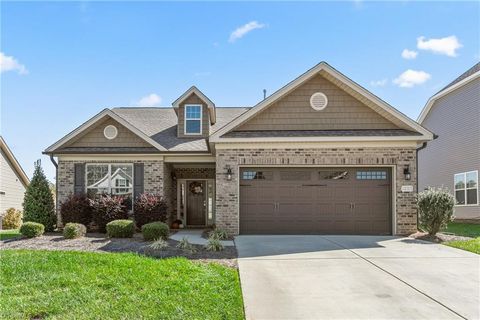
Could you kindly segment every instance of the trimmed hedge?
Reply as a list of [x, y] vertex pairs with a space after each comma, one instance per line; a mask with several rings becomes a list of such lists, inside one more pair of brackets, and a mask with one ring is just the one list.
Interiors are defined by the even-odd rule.
[[144, 224], [141, 228], [144, 240], [149, 241], [161, 239], [165, 239], [164, 240], [168, 239], [169, 233], [169, 229], [168, 225], [162, 222], [156, 221], [158, 222], [153, 222], [146, 224]]
[[133, 221], [131, 220], [122, 219], [120, 220], [116, 220], [109, 222], [106, 226], [107, 235], [112, 238], [129, 238], [133, 237], [135, 230], [135, 225]]
[[68, 239], [72, 239], [81, 237], [85, 236], [86, 232], [86, 228], [85, 225], [78, 223], [67, 223], [64, 228], [63, 232], [64, 238]]
[[28, 238], [32, 238], [41, 236], [44, 233], [45, 229], [44, 225], [40, 223], [32, 222], [25, 222], [20, 228], [20, 233], [24, 236]]

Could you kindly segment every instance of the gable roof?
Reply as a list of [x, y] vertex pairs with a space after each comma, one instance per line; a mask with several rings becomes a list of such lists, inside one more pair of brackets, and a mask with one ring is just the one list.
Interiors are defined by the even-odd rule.
[[476, 64], [458, 77], [453, 81], [437, 93], [429, 99], [424, 107], [421, 112], [417, 120], [419, 123], [423, 123], [423, 122], [427, 116], [436, 100], [463, 86], [480, 77], [480, 62]]
[[210, 116], [210, 121], [213, 125], [216, 121], [215, 104], [204, 94], [197, 87], [193, 86], [192, 86], [171, 104], [174, 108], [176, 113], [177, 113], [181, 103], [186, 99], [192, 94], [196, 95], [207, 104]]
[[21, 180], [25, 188], [30, 182], [30, 181], [17, 159], [15, 157], [13, 153], [6, 143], [2, 136], [0, 136], [0, 148], [4, 153], [6, 156], [8, 160], [12, 165], [17, 175]]
[[[280, 99], [319, 73], [326, 76], [328, 80], [336, 81], [345, 90], [350, 90], [351, 93], [355, 94], [365, 102], [369, 102], [370, 106], [374, 106], [378, 108], [377, 112], [381, 111], [383, 116], [387, 116], [391, 119], [400, 123], [411, 131], [417, 132], [421, 135], [408, 136], [407, 140], [432, 140], [433, 134], [429, 131], [367, 90], [356, 83], [329, 65], [325, 62], [321, 62], [259, 103], [247, 112], [238, 117], [219, 130], [210, 137], [210, 142], [231, 141], [240, 141], [241, 138], [221, 137], [253, 117], [258, 113], [267, 108]], [[287, 141], [295, 141], [299, 139], [295, 137], [282, 137], [281, 139]], [[391, 136], [388, 138], [400, 140], [398, 136]], [[314, 137], [319, 141], [326, 140], [322, 137]]]

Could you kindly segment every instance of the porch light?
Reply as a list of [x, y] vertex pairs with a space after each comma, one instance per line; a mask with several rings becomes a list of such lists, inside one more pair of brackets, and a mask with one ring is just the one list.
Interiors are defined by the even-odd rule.
[[403, 172], [404, 174], [405, 180], [410, 180], [411, 178], [411, 174], [409, 169], [409, 165], [406, 165]]
[[232, 179], [233, 172], [231, 167], [230, 166], [226, 166], [226, 172], [227, 180], [229, 181], [233, 180]]

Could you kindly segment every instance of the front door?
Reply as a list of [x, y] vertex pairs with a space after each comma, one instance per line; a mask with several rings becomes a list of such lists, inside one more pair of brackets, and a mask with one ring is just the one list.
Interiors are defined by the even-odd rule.
[[186, 222], [188, 226], [206, 226], [206, 185], [205, 181], [199, 180], [187, 180], [187, 217]]

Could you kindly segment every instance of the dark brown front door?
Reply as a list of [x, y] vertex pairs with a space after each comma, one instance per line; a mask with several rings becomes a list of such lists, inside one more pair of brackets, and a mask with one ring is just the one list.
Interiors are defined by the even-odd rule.
[[194, 180], [190, 180], [186, 182], [187, 187], [187, 191], [187, 226], [204, 226], [206, 223], [206, 186], [205, 181]]
[[391, 176], [389, 168], [245, 168], [241, 170], [240, 183], [240, 233], [245, 234], [391, 234]]

